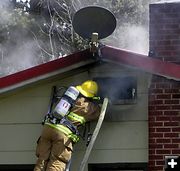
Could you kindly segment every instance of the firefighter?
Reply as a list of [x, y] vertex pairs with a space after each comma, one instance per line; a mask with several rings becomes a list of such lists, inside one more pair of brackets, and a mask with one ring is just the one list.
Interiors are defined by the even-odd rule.
[[[91, 80], [88, 80], [81, 84], [75, 87], [75, 88], [79, 93], [74, 103], [70, 108], [67, 115], [63, 116], [62, 119], [55, 117], [57, 114], [57, 110], [55, 116], [51, 115], [46, 117], [43, 128], [42, 133], [37, 143], [36, 154], [38, 158], [35, 166], [34, 171], [64, 171], [69, 160], [70, 160], [73, 149], [73, 144], [79, 141], [79, 134], [78, 130], [79, 126], [83, 125], [87, 122], [94, 120], [98, 118], [100, 113], [100, 108], [97, 102], [95, 102], [96, 96], [98, 90], [98, 86], [96, 82]], [[64, 94], [70, 94], [69, 92]], [[63, 100], [66, 101], [66, 99]]]

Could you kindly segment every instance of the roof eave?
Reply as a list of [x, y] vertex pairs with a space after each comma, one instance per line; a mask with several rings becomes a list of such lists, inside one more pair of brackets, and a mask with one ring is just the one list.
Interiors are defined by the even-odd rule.
[[168, 79], [172, 79], [178, 81], [180, 81], [180, 65], [173, 63], [172, 63], [149, 57], [150, 56], [140, 54], [125, 50], [108, 46], [106, 46], [101, 49], [101, 53], [103, 57], [102, 59], [105, 61], [111, 62], [115, 62], [117, 64], [126, 65], [124, 66], [132, 67], [136, 69], [142, 70], [149, 73], [165, 77]]
[[90, 55], [89, 50], [85, 50], [80, 52], [79, 52], [69, 55], [66, 57], [60, 58], [56, 60], [55, 60], [27, 69], [13, 74], [0, 78], [0, 93], [2, 93], [16, 89], [20, 87], [28, 85], [38, 81], [44, 80], [71, 70], [84, 66], [91, 64], [97, 61], [91, 58], [91, 53]]
[[82, 67], [87, 65], [92, 64], [96, 61], [93, 60], [87, 60], [89, 61], [81, 62], [80, 62], [71, 66], [61, 69], [42, 75], [35, 77], [32, 78], [18, 83], [16, 84], [14, 84], [10, 86], [0, 89], [0, 94], [2, 93], [11, 91], [16, 89], [22, 87], [38, 82], [52, 77], [58, 75], [59, 75], [66, 72]]

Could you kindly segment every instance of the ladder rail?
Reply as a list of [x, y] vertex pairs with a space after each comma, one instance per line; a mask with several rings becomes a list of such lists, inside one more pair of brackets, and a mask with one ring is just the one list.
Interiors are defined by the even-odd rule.
[[[102, 125], [105, 115], [108, 103], [108, 98], [104, 98], [104, 99], [101, 110], [100, 115], [95, 128], [92, 135], [91, 140], [87, 148], [82, 161], [81, 160], [80, 166], [78, 170], [79, 171], [84, 171], [85, 167], [91, 152], [93, 147], [98, 134]], [[72, 159], [71, 158], [67, 164], [65, 171], [70, 171], [71, 164], [72, 160], [71, 162]]]
[[103, 104], [101, 110], [99, 118], [97, 122], [97, 124], [94, 130], [93, 135], [92, 134], [91, 140], [87, 148], [82, 161], [81, 163], [78, 171], [84, 171], [86, 164], [88, 160], [93, 147], [98, 134], [102, 125], [105, 115], [108, 103], [108, 98], [104, 98]]

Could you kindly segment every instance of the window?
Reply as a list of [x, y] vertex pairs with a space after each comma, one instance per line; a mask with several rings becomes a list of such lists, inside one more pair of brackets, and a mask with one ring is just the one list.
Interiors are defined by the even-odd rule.
[[127, 77], [106, 77], [100, 78], [100, 77], [93, 79], [98, 83], [99, 87], [98, 95], [101, 97], [108, 97], [112, 103], [113, 104], [129, 104], [134, 103], [136, 102], [137, 94], [137, 79], [134, 77], [131, 76]]
[[89, 164], [88, 167], [88, 171], [147, 171], [147, 163], [115, 163], [111, 164]]

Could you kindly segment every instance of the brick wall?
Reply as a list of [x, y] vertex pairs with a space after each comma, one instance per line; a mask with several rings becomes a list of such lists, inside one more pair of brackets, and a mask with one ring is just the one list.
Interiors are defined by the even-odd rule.
[[[164, 159], [166, 155], [180, 155], [180, 96], [180, 81], [170, 80], [166, 78], [153, 75], [151, 85], [149, 91], [149, 171], [164, 171]], [[180, 3], [160, 3], [156, 4], [150, 4], [150, 50], [153, 57], [163, 60], [180, 64]]]

